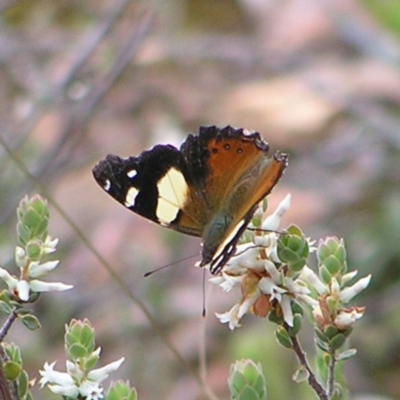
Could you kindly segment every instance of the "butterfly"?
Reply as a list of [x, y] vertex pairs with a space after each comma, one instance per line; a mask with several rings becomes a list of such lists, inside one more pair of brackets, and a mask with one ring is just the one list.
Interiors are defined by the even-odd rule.
[[139, 215], [166, 227], [182, 233], [202, 238], [203, 243], [200, 266], [209, 266], [211, 274], [218, 274], [235, 252], [237, 242], [251, 220], [258, 203], [269, 194], [281, 177], [288, 163], [288, 155], [278, 152], [270, 157], [268, 143], [263, 140], [258, 132], [228, 126], [221, 128], [214, 126], [200, 127], [198, 135], [189, 134], [179, 149], [171, 145], [157, 145], [135, 157], [122, 158], [114, 155], [108, 155], [93, 168], [94, 178], [103, 189], [125, 207]]

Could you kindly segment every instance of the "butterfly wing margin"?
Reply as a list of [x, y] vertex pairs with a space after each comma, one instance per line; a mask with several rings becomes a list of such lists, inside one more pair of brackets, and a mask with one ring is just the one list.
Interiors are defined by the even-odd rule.
[[[124, 158], [113, 155], [108, 155], [93, 168], [93, 175], [100, 186], [117, 201], [132, 211], [163, 226], [194, 236], [201, 236], [203, 225], [191, 216], [186, 216], [184, 211], [185, 203], [190, 203], [194, 195], [187, 180], [186, 165], [180, 151], [171, 145], [157, 145], [153, 149], [143, 152], [140, 156]], [[179, 221], [183, 216], [186, 224]]]

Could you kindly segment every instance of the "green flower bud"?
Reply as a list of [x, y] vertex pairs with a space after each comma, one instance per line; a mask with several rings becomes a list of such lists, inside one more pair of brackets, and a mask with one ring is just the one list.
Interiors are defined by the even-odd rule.
[[65, 341], [66, 351], [68, 355], [72, 360], [76, 360], [81, 358], [86, 357], [91, 354], [94, 350], [95, 345], [94, 338], [94, 330], [89, 321], [86, 319], [83, 321], [73, 319], [70, 323], [66, 328]]
[[267, 400], [267, 392], [265, 382], [265, 380], [262, 369], [261, 364], [257, 364], [250, 360], [241, 360], [231, 365], [228, 383], [230, 390], [232, 400]]
[[107, 400], [136, 400], [137, 398], [137, 393], [135, 388], [131, 388], [129, 384], [129, 382], [117, 381], [118, 382], [114, 382], [108, 391], [106, 397]]
[[[325, 279], [327, 279], [329, 274], [332, 277], [340, 276], [346, 273], [347, 269], [346, 252], [344, 244], [343, 239], [339, 239], [335, 237], [329, 237], [324, 240], [320, 241], [317, 251], [317, 257], [319, 262], [320, 268], [320, 276], [323, 281], [327, 283]], [[325, 270], [323, 273], [321, 270], [323, 267]]]
[[24, 245], [30, 240], [35, 238], [45, 241], [47, 234], [49, 215], [47, 201], [38, 195], [29, 198], [26, 196], [21, 201], [17, 210], [18, 222], [17, 227], [17, 231], [20, 242]]
[[287, 233], [281, 235], [278, 241], [277, 252], [278, 250], [278, 256], [283, 263], [287, 264], [288, 268], [293, 272], [300, 272], [305, 265], [309, 254], [309, 249], [308, 242], [299, 228], [293, 225], [287, 229]]

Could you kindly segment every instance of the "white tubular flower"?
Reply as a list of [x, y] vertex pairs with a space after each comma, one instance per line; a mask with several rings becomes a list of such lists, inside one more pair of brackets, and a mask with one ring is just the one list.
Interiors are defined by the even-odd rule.
[[232, 276], [227, 274], [223, 272], [223, 276], [224, 280], [223, 281], [219, 283], [219, 285], [225, 292], [229, 292], [231, 290], [235, 287], [240, 285], [242, 281], [243, 277], [244, 276]]
[[89, 372], [87, 376], [89, 380], [93, 381], [100, 382], [107, 378], [110, 373], [116, 371], [121, 365], [124, 361], [125, 357], [123, 357], [118, 360], [110, 363], [100, 368], [94, 369], [93, 370]]
[[55, 250], [56, 252], [56, 247], [59, 241], [59, 239], [57, 238], [53, 239], [49, 236], [47, 236], [47, 237], [44, 243], [43, 242], [42, 250], [43, 254], [49, 254], [54, 252]]
[[16, 246], [15, 251], [15, 260], [18, 267], [23, 268], [26, 266], [28, 261], [25, 250], [21, 247], [20, 246]]
[[95, 400], [102, 399], [103, 397], [103, 389], [99, 384], [98, 382], [86, 381], [85, 381], [80, 385], [79, 389], [79, 393], [87, 400]]
[[37, 292], [59, 291], [64, 291], [73, 288], [73, 286], [57, 282], [46, 282], [38, 280], [34, 280], [30, 281], [29, 285], [32, 291]]
[[59, 385], [49, 385], [47, 386], [53, 393], [58, 394], [68, 397], [68, 398], [77, 399], [79, 394], [79, 390], [77, 386], [73, 385], [67, 385], [63, 386]]
[[38, 262], [31, 262], [30, 266], [29, 267], [29, 276], [32, 278], [37, 278], [42, 276], [46, 274], [56, 268], [59, 263], [59, 260], [56, 260], [47, 262], [41, 264]]
[[10, 290], [14, 290], [16, 288], [19, 281], [18, 279], [13, 276], [6, 270], [0, 267], [0, 279], [4, 280]]
[[259, 283], [258, 286], [262, 293], [266, 294], [271, 296], [271, 300], [275, 299], [279, 302], [281, 302], [282, 296], [282, 294], [288, 292], [284, 289], [276, 285], [274, 281], [270, 278], [262, 278]]
[[79, 367], [76, 363], [71, 362], [70, 360], [66, 360], [66, 367], [67, 373], [77, 381], [81, 381], [84, 375], [84, 373]]
[[367, 277], [362, 278], [350, 287], [347, 287], [340, 291], [339, 295], [339, 299], [345, 304], [347, 303], [355, 296], [363, 290], [369, 285], [371, 279], [371, 275], [365, 276]]
[[316, 290], [319, 295], [322, 295], [328, 292], [328, 287], [323, 283], [315, 272], [307, 266], [303, 266], [302, 273], [305, 277], [310, 283], [312, 287]]
[[23, 301], [27, 301], [29, 298], [30, 287], [29, 283], [25, 280], [21, 280], [17, 282], [16, 289], [18, 293], [18, 297]]
[[40, 381], [41, 388], [48, 383], [52, 383], [61, 386], [69, 386], [74, 385], [74, 381], [72, 377], [67, 373], [56, 371], [54, 369], [56, 362], [51, 363], [53, 364], [48, 364], [48, 362], [45, 362], [44, 369], [39, 371], [39, 372], [42, 377]]
[[240, 325], [238, 315], [240, 304], [235, 304], [228, 312], [222, 313], [215, 313], [216, 317], [219, 319], [221, 323], [228, 323], [229, 325], [229, 329], [233, 330], [236, 328], [240, 327]]
[[281, 219], [284, 214], [290, 207], [291, 200], [291, 196], [289, 193], [279, 204], [275, 211], [264, 220], [262, 224], [262, 229], [265, 230], [277, 230], [280, 224], [281, 220]]
[[264, 263], [265, 270], [267, 271], [274, 283], [279, 284], [281, 283], [282, 278], [281, 274], [276, 267], [275, 264], [268, 260], [265, 260]]
[[342, 276], [342, 285], [344, 285], [348, 282], [352, 280], [358, 273], [358, 270], [356, 270], [349, 272]]
[[280, 303], [282, 310], [284, 321], [291, 327], [293, 327], [293, 314], [290, 302], [290, 297], [288, 296], [283, 296], [281, 301], [280, 302]]
[[259, 255], [259, 250], [255, 247], [254, 243], [245, 243], [237, 246], [236, 251], [236, 255], [229, 260], [228, 264], [224, 267], [224, 271], [232, 274], [245, 271], [246, 268], [255, 268], [254, 263], [257, 259]]

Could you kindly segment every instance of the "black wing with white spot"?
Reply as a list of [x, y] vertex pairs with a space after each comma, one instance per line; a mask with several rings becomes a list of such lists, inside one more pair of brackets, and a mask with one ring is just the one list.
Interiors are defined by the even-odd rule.
[[166, 226], [177, 216], [182, 200], [179, 196], [185, 188], [184, 169], [184, 162], [180, 151], [171, 145], [158, 145], [152, 149], [144, 152], [138, 157], [123, 158], [113, 155], [109, 155], [97, 164], [93, 169], [93, 175], [100, 186], [115, 199], [127, 208], [144, 217]]

